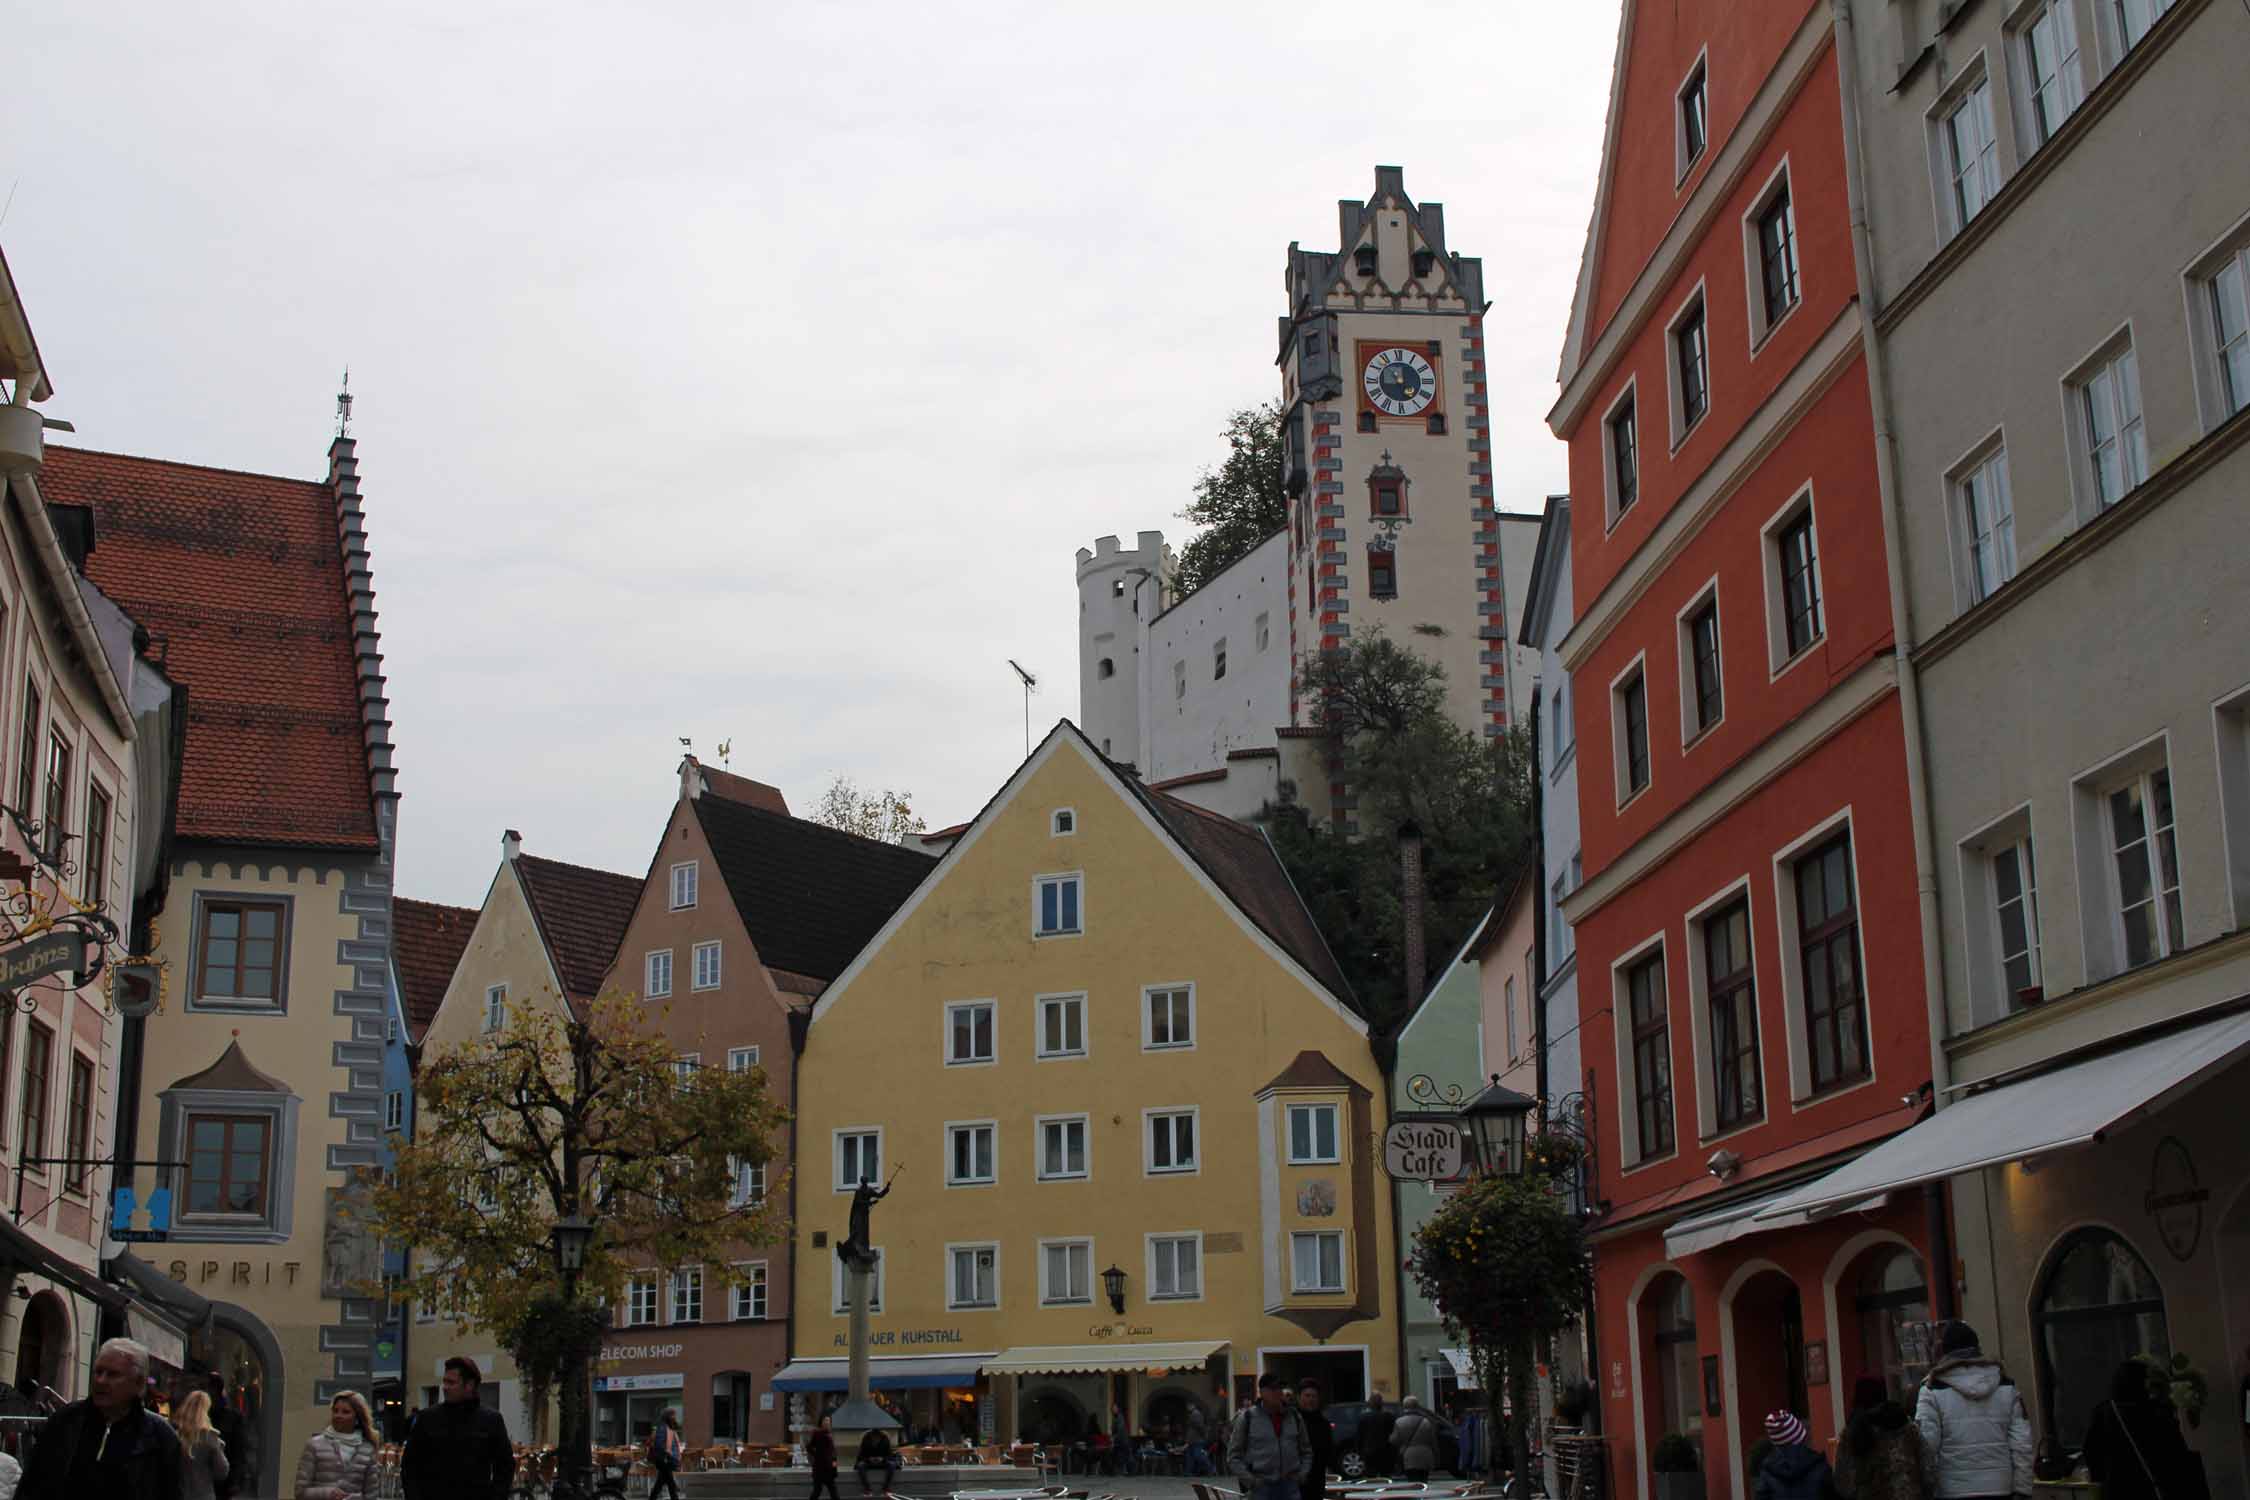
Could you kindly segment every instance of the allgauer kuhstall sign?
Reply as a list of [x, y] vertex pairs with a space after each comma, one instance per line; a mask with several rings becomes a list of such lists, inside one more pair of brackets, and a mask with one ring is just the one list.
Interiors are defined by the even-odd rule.
[[1456, 1121], [1440, 1119], [1407, 1119], [1394, 1122], [1384, 1133], [1384, 1166], [1390, 1177], [1414, 1181], [1449, 1181], [1463, 1177], [1466, 1152], [1462, 1129]]

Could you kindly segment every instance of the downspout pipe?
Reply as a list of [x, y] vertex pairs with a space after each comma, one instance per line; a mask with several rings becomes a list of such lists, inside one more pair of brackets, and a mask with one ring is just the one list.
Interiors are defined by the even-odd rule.
[[[1900, 501], [1886, 347], [1876, 325], [1882, 302], [1876, 283], [1866, 192], [1858, 58], [1851, 0], [1831, 0], [1839, 75], [1847, 199], [1872, 420], [1905, 754], [1918, 902], [1933, 1106], [1944, 1108], [1951, 1074], [1944, 1044], [1948, 1029], [1938, 892], [1926, 766], [1926, 741], [1915, 656], [1917, 642], [1903, 559], [1903, 514]], [[1954, 1270], [1943, 1182], [1931, 1182], [1924, 1191], [1932, 1263], [1928, 1271], [1935, 1315], [1944, 1320], [1958, 1316]]]

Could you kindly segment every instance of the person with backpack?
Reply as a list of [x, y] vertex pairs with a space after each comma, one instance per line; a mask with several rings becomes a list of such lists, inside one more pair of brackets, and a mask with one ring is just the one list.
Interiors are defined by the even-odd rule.
[[1835, 1475], [1838, 1491], [1850, 1500], [1926, 1500], [1920, 1435], [1903, 1407], [1889, 1396], [1887, 1384], [1880, 1376], [1862, 1376], [1855, 1384], [1852, 1412], [1840, 1443]]
[[1397, 1453], [1399, 1466], [1408, 1480], [1424, 1484], [1438, 1464], [1439, 1449], [1437, 1424], [1423, 1408], [1418, 1397], [1410, 1394], [1402, 1398], [1400, 1412], [1392, 1428], [1390, 1443]]
[[1755, 1500], [1835, 1500], [1837, 1493], [1828, 1459], [1808, 1445], [1808, 1430], [1804, 1421], [1786, 1408], [1769, 1414], [1764, 1424], [1770, 1448], [1760, 1464], [1754, 1487]]
[[1256, 1500], [1300, 1500], [1302, 1484], [1311, 1471], [1311, 1440], [1300, 1415], [1287, 1398], [1286, 1386], [1279, 1375], [1269, 1370], [1258, 1377], [1258, 1403], [1236, 1415], [1230, 1427], [1227, 1451], [1229, 1471], [1243, 1481], [1245, 1490]]
[[1926, 1377], [1917, 1398], [1915, 1420], [1922, 1442], [1925, 1481], [1933, 1500], [1999, 1500], [2032, 1494], [2034, 1445], [2030, 1425], [2019, 1390], [1996, 1361], [1984, 1357], [1977, 1332], [1963, 1321], [1949, 1322], [1941, 1338], [1941, 1358]]
[[684, 1450], [677, 1412], [667, 1408], [652, 1430], [647, 1450], [647, 1458], [655, 1473], [649, 1492], [649, 1500], [654, 1500], [660, 1490], [669, 1490], [672, 1500], [683, 1500], [675, 1478]]

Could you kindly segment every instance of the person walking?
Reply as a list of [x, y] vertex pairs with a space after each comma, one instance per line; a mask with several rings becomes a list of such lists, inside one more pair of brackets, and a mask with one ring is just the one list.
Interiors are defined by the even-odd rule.
[[22, 1500], [179, 1500], [184, 1476], [183, 1449], [172, 1427], [143, 1404], [151, 1358], [145, 1345], [118, 1337], [102, 1344], [93, 1365], [90, 1396], [67, 1405], [48, 1420], [27, 1464], [17, 1493]]
[[205, 1389], [210, 1401], [210, 1423], [224, 1447], [227, 1468], [218, 1485], [215, 1500], [229, 1500], [255, 1477], [256, 1455], [251, 1452], [244, 1418], [229, 1401], [226, 1379], [220, 1374], [214, 1371], [206, 1377]]
[[1398, 1464], [1407, 1479], [1417, 1483], [1426, 1483], [1431, 1472], [1437, 1467], [1439, 1454], [1437, 1424], [1422, 1407], [1419, 1397], [1410, 1394], [1402, 1398], [1400, 1412], [1393, 1425], [1389, 1441], [1396, 1452]]
[[481, 1404], [481, 1371], [472, 1358], [456, 1355], [443, 1361], [439, 1405], [417, 1412], [407, 1434], [399, 1469], [405, 1500], [508, 1500], [517, 1462], [503, 1415]]
[[1926, 1500], [1921, 1437], [1902, 1405], [1890, 1398], [1886, 1384], [1879, 1376], [1863, 1376], [1855, 1383], [1852, 1412], [1839, 1445], [1835, 1474], [1837, 1490], [1849, 1500]]
[[684, 1449], [677, 1412], [667, 1407], [651, 1431], [646, 1457], [654, 1472], [648, 1500], [654, 1500], [660, 1490], [668, 1490], [672, 1500], [681, 1500], [681, 1493], [676, 1480]]
[[223, 1441], [211, 1421], [211, 1397], [206, 1390], [192, 1390], [182, 1399], [171, 1423], [183, 1449], [182, 1500], [214, 1500], [230, 1471], [230, 1460]]
[[309, 1438], [300, 1454], [295, 1477], [294, 1500], [366, 1500], [373, 1488], [377, 1445], [371, 1411], [360, 1393], [346, 1390], [331, 1400], [331, 1425]]
[[1311, 1443], [1299, 1412], [1288, 1403], [1285, 1384], [1279, 1375], [1268, 1370], [1257, 1379], [1258, 1404], [1238, 1414], [1231, 1424], [1228, 1443], [1228, 1469], [1241, 1481], [1252, 1500], [1301, 1500], [1303, 1483], [1311, 1471]]
[[836, 1485], [839, 1471], [836, 1446], [830, 1417], [823, 1416], [805, 1444], [812, 1473], [812, 1490], [808, 1500], [819, 1500], [824, 1487], [830, 1500], [840, 1500]]
[[1768, 1415], [1764, 1424], [1770, 1448], [1759, 1467], [1754, 1486], [1755, 1500], [1833, 1500], [1837, 1493], [1828, 1459], [1809, 1446], [1807, 1425], [1792, 1412], [1782, 1408]]
[[1359, 1420], [1355, 1436], [1367, 1476], [1390, 1476], [1395, 1470], [1395, 1457], [1392, 1446], [1396, 1415], [1387, 1408], [1380, 1392], [1370, 1394], [1367, 1408]]
[[1333, 1425], [1322, 1410], [1321, 1389], [1316, 1381], [1308, 1378], [1301, 1383], [1297, 1393], [1298, 1414], [1307, 1431], [1310, 1451], [1310, 1468], [1301, 1486], [1302, 1500], [1320, 1500], [1325, 1493], [1327, 1475], [1332, 1471], [1336, 1444]]
[[2020, 1392], [1997, 1362], [1984, 1356], [1977, 1333], [1967, 1322], [1949, 1322], [1941, 1338], [1941, 1358], [1926, 1377], [1916, 1399], [1915, 1423], [1922, 1443], [1925, 1485], [1934, 1500], [1985, 1500], [1989, 1497], [2030, 1496], [2033, 1483], [2033, 1438]]
[[2178, 1419], [2170, 1405], [2152, 1398], [2146, 1364], [2130, 1357], [2114, 1370], [2109, 1400], [2096, 1408], [2082, 1453], [2090, 1476], [2100, 1482], [2102, 1500], [2196, 1500], [2207, 1494], [2207, 1484], [2179, 1429]]

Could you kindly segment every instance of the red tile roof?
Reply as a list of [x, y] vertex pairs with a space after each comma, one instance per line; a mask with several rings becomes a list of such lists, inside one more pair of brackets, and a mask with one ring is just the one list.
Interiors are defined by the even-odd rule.
[[640, 898], [643, 879], [518, 853], [514, 862], [546, 947], [569, 998], [573, 1002], [592, 1000], [598, 993]]
[[327, 484], [51, 446], [38, 483], [48, 502], [91, 506], [96, 519], [96, 546], [84, 569], [91, 581], [151, 633], [151, 654], [187, 692], [187, 733], [176, 826], [180, 837], [231, 843], [372, 850], [378, 847], [334, 497]]
[[442, 1000], [479, 916], [478, 909], [394, 897], [392, 951], [409, 1041], [419, 1043]]

